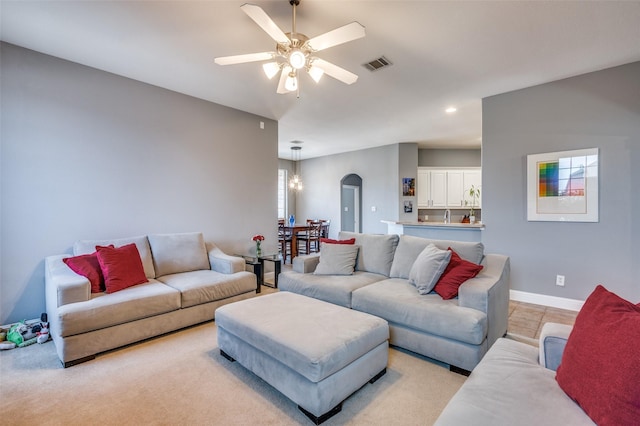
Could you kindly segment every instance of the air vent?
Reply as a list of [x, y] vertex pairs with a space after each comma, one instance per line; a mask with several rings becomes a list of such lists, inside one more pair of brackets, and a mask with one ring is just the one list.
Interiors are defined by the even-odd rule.
[[376, 71], [388, 66], [392, 65], [392, 64], [388, 59], [383, 56], [380, 57], [367, 63], [363, 64], [364, 67], [371, 71]]

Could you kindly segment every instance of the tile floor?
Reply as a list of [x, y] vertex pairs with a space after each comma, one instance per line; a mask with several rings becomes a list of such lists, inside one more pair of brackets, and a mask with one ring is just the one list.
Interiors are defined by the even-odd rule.
[[570, 325], [573, 325], [578, 312], [573, 311], [514, 301], [510, 301], [509, 309], [508, 332], [510, 334], [532, 339], [539, 339], [540, 331], [544, 323], [548, 322], [552, 322]]

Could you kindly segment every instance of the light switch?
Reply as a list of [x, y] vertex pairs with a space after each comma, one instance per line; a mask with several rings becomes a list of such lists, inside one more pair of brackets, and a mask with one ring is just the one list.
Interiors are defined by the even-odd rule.
[[377, 211], [377, 207], [375, 206], [371, 206], [371, 212], [375, 212]]

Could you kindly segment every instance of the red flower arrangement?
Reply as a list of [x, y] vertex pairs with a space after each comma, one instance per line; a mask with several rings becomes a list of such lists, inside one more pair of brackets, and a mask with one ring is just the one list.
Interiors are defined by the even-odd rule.
[[252, 241], [255, 241], [256, 243], [256, 254], [258, 257], [261, 256], [261, 242], [265, 240], [265, 238], [263, 235], [257, 234], [252, 237]]

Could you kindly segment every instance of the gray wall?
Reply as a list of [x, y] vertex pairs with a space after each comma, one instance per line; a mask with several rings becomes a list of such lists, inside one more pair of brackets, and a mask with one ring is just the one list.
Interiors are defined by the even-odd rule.
[[[640, 210], [640, 62], [630, 64], [483, 99], [483, 219], [487, 227], [482, 237], [488, 251], [509, 254], [512, 264], [512, 289], [574, 299], [584, 300], [598, 283], [635, 303], [640, 300], [640, 221], [637, 216]], [[599, 223], [528, 222], [526, 216], [526, 155], [531, 154], [599, 147], [599, 218]], [[555, 286], [556, 274], [566, 275], [566, 287]]]
[[[268, 244], [277, 245], [277, 122], [3, 43], [1, 47], [1, 198], [0, 323], [39, 317], [44, 308], [43, 260], [46, 256], [70, 251], [73, 242], [79, 239], [112, 238], [146, 234], [199, 231], [227, 251], [252, 247], [250, 237], [256, 233], [265, 234]], [[260, 130], [259, 121], [265, 121], [265, 130]]]
[[423, 167], [481, 167], [481, 149], [418, 149], [418, 166]]
[[[351, 173], [359, 175], [362, 179], [362, 231], [366, 233], [387, 233], [387, 226], [379, 220], [397, 220], [400, 185], [398, 173], [399, 146], [395, 144], [381, 147], [315, 158], [302, 161], [300, 165], [301, 175], [305, 188], [297, 197], [297, 220], [302, 221], [308, 218], [331, 219], [330, 235], [335, 238], [340, 229], [340, 203], [341, 179]], [[372, 206], [376, 206], [376, 212], [371, 211]]]
[[[397, 182], [400, 187], [399, 192], [398, 214], [397, 218], [401, 221], [417, 221], [418, 215], [417, 198], [417, 194], [413, 196], [403, 196], [402, 185], [402, 178], [412, 178], [417, 181], [418, 154], [418, 148], [416, 143], [400, 143], [398, 146], [399, 153], [398, 157], [398, 169]], [[411, 202], [413, 208], [411, 213], [404, 213], [404, 202], [406, 201]], [[417, 182], [416, 183], [416, 190], [417, 188]]]

